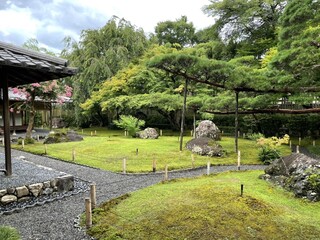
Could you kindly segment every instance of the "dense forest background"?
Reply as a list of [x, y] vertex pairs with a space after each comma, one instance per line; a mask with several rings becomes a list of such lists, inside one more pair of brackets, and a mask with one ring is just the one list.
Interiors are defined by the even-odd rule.
[[290, 133], [294, 135], [311, 135], [318, 136], [320, 127], [319, 107], [320, 75], [320, 1], [314, 0], [292, 1], [270, 0], [239, 0], [235, 1], [225, 0], [215, 1], [211, 0], [203, 9], [204, 13], [212, 17], [212, 26], [197, 32], [185, 15], [174, 21], [159, 22], [155, 28], [155, 33], [147, 35], [144, 31], [124, 19], [113, 17], [101, 29], [89, 29], [83, 30], [79, 43], [67, 37], [61, 56], [69, 60], [71, 64], [79, 69], [78, 74], [66, 81], [73, 87], [73, 102], [67, 106], [76, 114], [63, 116], [70, 125], [85, 127], [95, 125], [113, 127], [113, 120], [118, 119], [120, 115], [131, 115], [146, 121], [146, 126], [175, 129], [179, 129], [184, 100], [186, 95], [186, 126], [191, 129], [194, 120], [211, 119], [223, 130], [230, 133], [234, 131], [234, 113], [239, 114], [239, 128], [241, 132], [261, 132], [267, 135]]

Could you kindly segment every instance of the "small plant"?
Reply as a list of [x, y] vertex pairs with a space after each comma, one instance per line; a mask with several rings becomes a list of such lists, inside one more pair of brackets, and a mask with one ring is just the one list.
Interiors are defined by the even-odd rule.
[[17, 230], [14, 228], [6, 226], [0, 226], [0, 239], [11, 240], [17, 240], [21, 239]]
[[23, 139], [22, 138], [18, 139], [18, 144], [21, 145], [22, 145], [22, 141], [24, 140], [24, 143], [25, 145], [30, 144], [34, 144], [35, 142], [36, 141], [32, 138], [27, 138]]
[[250, 140], [256, 141], [261, 138], [264, 138], [264, 135], [261, 133], [252, 133], [247, 135], [246, 134], [246, 138]]
[[120, 118], [120, 120], [114, 120], [113, 123], [118, 127], [127, 131], [128, 131], [129, 135], [133, 137], [135, 137], [136, 133], [139, 131], [142, 126], [144, 126], [145, 122], [144, 120], [141, 120], [130, 115], [121, 115]]
[[259, 160], [261, 160], [264, 164], [268, 164], [272, 163], [275, 159], [277, 159], [281, 157], [281, 153], [277, 148], [283, 144], [288, 144], [290, 138], [289, 135], [285, 134], [283, 138], [279, 138], [275, 137], [267, 138], [262, 137], [257, 140], [257, 144], [260, 145], [261, 148], [259, 152]]

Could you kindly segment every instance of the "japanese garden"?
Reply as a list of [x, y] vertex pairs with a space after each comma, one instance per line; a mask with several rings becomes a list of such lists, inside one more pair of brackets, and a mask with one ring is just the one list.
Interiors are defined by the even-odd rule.
[[[213, 18], [212, 26], [198, 31], [185, 15], [173, 21], [165, 20], [156, 24], [154, 33], [147, 33], [125, 19], [114, 16], [100, 29], [83, 29], [79, 42], [65, 36], [64, 48], [59, 56], [41, 47], [37, 39], [30, 39], [23, 46], [32, 58], [37, 59], [37, 54], [52, 65], [47, 68], [56, 71], [49, 81], [26, 81], [21, 85], [9, 82], [9, 105], [2, 105], [4, 136], [1, 140], [6, 158], [0, 180], [0, 239], [22, 239], [28, 235], [21, 225], [29, 210], [40, 223], [46, 208], [51, 208], [48, 219], [54, 219], [55, 212], [77, 225], [70, 227], [61, 226], [62, 231], [53, 236], [72, 236], [76, 239], [188, 239], [319, 239], [320, 229], [320, 0], [286, 1], [211, 0], [203, 8], [203, 13]], [[41, 170], [31, 170], [30, 175], [44, 175], [35, 182], [9, 183], [25, 173], [16, 166], [20, 161], [33, 167], [40, 166]], [[0, 67], [11, 60], [0, 52]], [[10, 144], [13, 169], [7, 162], [8, 144]], [[18, 59], [16, 48], [2, 48]], [[9, 122], [9, 130], [5, 129], [6, 109]], [[68, 65], [61, 64], [60, 58], [68, 60]], [[57, 229], [60, 220], [52, 220]], [[59, 68], [68, 68], [69, 72], [60, 76], [65, 71]]]

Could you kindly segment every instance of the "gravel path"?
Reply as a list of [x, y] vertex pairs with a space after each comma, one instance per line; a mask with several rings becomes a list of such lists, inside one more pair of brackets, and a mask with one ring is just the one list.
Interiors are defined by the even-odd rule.
[[[81, 231], [74, 227], [74, 221], [78, 215], [84, 211], [84, 199], [89, 196], [89, 192], [85, 192], [59, 200], [36, 207], [26, 209], [20, 212], [9, 215], [4, 215], [0, 216], [0, 225], [8, 225], [17, 228], [21, 235], [23, 240], [83, 240], [91, 238]], [[39, 156], [15, 150], [12, 150], [12, 157], [17, 158], [23, 154], [27, 161], [63, 172], [67, 173], [84, 180], [96, 183], [97, 199], [98, 204], [136, 190], [152, 185], [159, 182], [163, 179], [163, 174], [134, 174], [130, 175], [118, 174], [107, 171], [65, 162], [53, 159], [47, 157]], [[186, 171], [169, 172], [169, 179], [185, 177], [192, 177], [206, 174], [206, 168]], [[237, 170], [237, 166], [216, 166], [211, 168], [211, 173], [233, 170]], [[241, 166], [241, 170], [250, 169], [265, 169], [262, 164], [257, 166]], [[1, 147], [0, 152], [4, 152]]]

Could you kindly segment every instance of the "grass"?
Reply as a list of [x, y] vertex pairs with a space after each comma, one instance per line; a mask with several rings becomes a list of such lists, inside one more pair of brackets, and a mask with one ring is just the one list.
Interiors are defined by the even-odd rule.
[[21, 239], [19, 234], [18, 231], [14, 228], [7, 226], [0, 226], [0, 239], [5, 240], [19, 240]]
[[[84, 141], [78, 142], [51, 144], [47, 144], [47, 155], [67, 161], [72, 161], [72, 151], [75, 150], [75, 162], [107, 170], [118, 172], [123, 172], [123, 160], [125, 157], [127, 166], [126, 171], [130, 173], [139, 172], [148, 172], [152, 171], [152, 162], [155, 160], [157, 164], [157, 170], [162, 171], [167, 164], [169, 170], [205, 166], [209, 160], [212, 165], [228, 165], [237, 164], [237, 156], [234, 150], [234, 138], [230, 137], [223, 137], [220, 143], [226, 152], [225, 157], [210, 157], [194, 155], [194, 163], [192, 164], [191, 152], [185, 148], [181, 153], [179, 150], [179, 143], [178, 136], [174, 136], [172, 132], [166, 134], [170, 134], [173, 136], [162, 136], [158, 139], [139, 139], [124, 136], [122, 131], [113, 131], [98, 129], [90, 129], [83, 132]], [[239, 139], [239, 148], [241, 151], [241, 164], [262, 164], [258, 159], [258, 147], [254, 141]], [[45, 146], [40, 142], [34, 144], [26, 145], [23, 150], [37, 154], [45, 154]], [[282, 151], [284, 155], [290, 154], [290, 149], [286, 146], [282, 146]], [[12, 148], [21, 149], [21, 145], [12, 144]], [[184, 137], [184, 144], [192, 138], [190, 137]], [[96, 130], [97, 135], [94, 135]]]
[[[320, 233], [320, 202], [314, 203], [295, 198], [288, 192], [265, 181], [257, 178], [263, 171], [247, 171], [243, 172], [230, 172], [193, 179], [178, 180], [161, 183], [138, 191], [103, 204], [93, 211], [93, 226], [87, 232], [97, 239], [189, 239], [294, 239], [319, 239]], [[240, 196], [240, 184], [244, 184], [244, 196]]]

